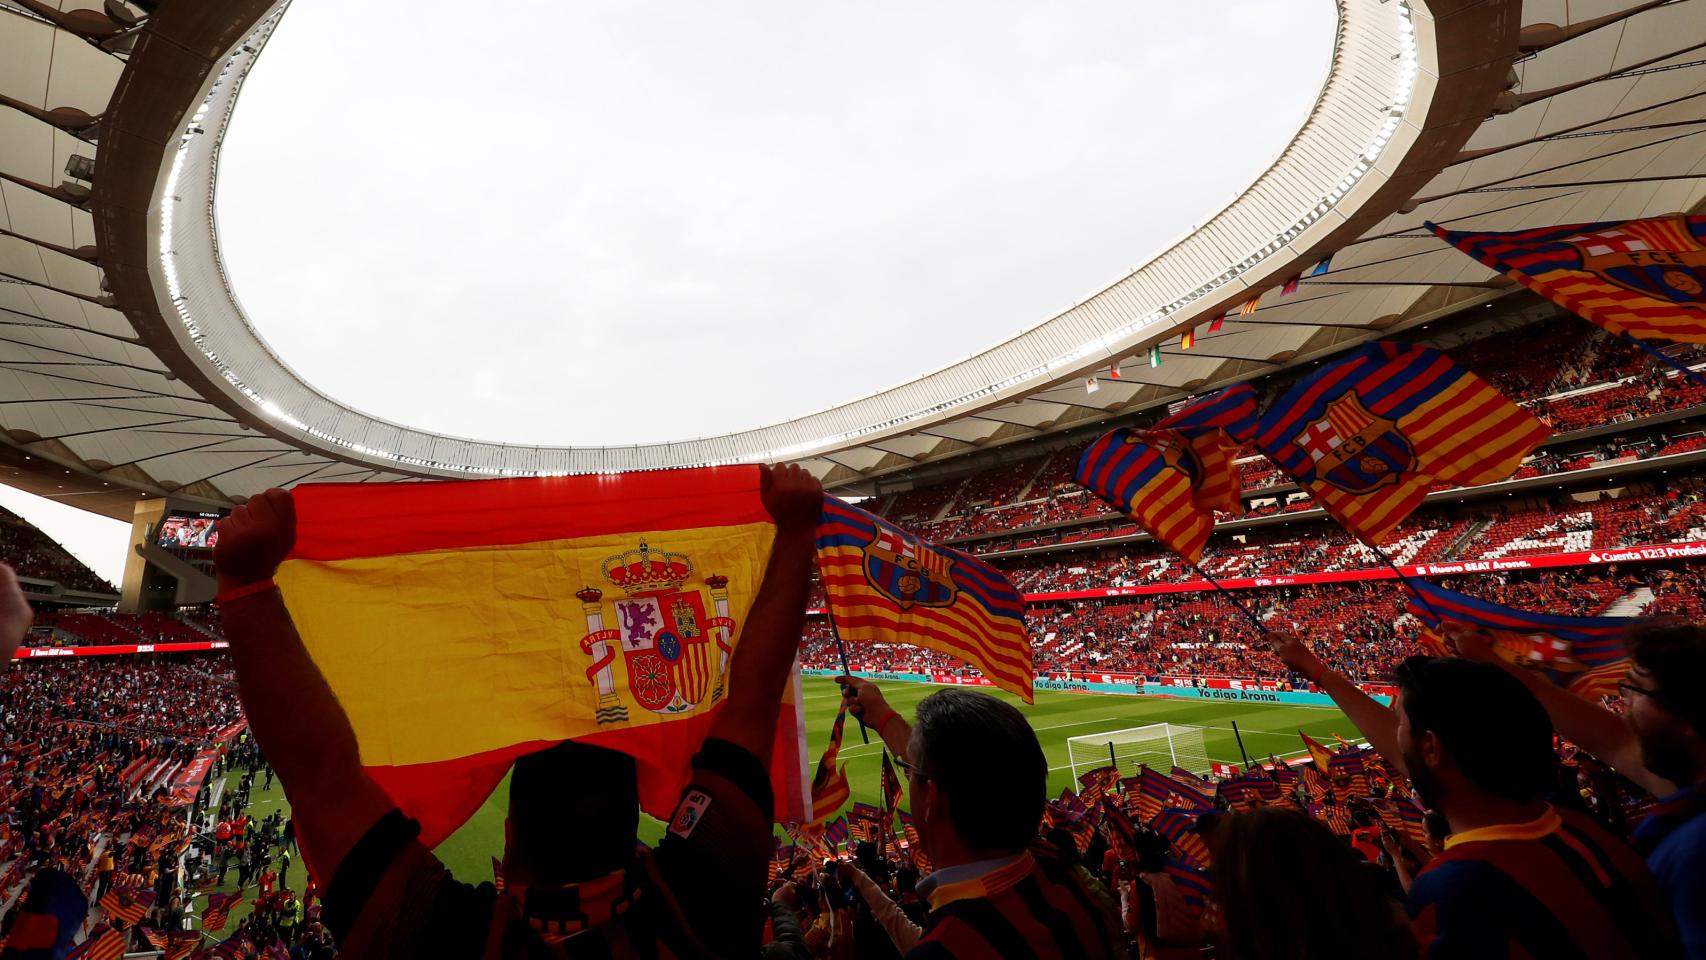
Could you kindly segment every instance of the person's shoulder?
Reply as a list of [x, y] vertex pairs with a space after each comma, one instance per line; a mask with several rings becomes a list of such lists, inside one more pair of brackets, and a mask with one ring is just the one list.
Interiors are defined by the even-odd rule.
[[1471, 904], [1509, 883], [1509, 878], [1490, 861], [1474, 855], [1472, 847], [1466, 845], [1446, 851], [1432, 861], [1414, 878], [1407, 901], [1412, 915], [1428, 904], [1450, 901]]

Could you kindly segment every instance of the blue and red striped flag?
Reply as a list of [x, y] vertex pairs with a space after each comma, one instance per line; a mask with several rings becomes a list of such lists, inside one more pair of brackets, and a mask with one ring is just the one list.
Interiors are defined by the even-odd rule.
[[1167, 547], [1194, 564], [1199, 561], [1213, 525], [1215, 511], [1233, 512], [1239, 508], [1239, 479], [1233, 462], [1238, 446], [1233, 438], [1248, 434], [1255, 419], [1255, 393], [1245, 384], [1193, 401], [1149, 430], [1116, 429], [1100, 437], [1081, 454], [1075, 473], [1075, 481], [1138, 523]]
[[1212, 886], [1206, 874], [1177, 858], [1168, 857], [1165, 862], [1165, 872], [1173, 881], [1188, 907], [1195, 913], [1200, 915], [1212, 895]]
[[968, 662], [999, 687], [1034, 703], [1031, 644], [1024, 625], [1024, 600], [999, 571], [965, 553], [925, 541], [869, 513], [833, 497], [826, 497], [817, 535], [817, 562], [838, 636], [854, 642], [900, 642], [934, 650]]
[[1087, 807], [1099, 806], [1102, 797], [1118, 784], [1120, 777], [1117, 769], [1112, 766], [1105, 766], [1087, 771], [1079, 776], [1078, 780], [1082, 788], [1079, 792], [1080, 801]]
[[1169, 777], [1174, 786], [1176, 795], [1185, 801], [1184, 806], [1188, 809], [1206, 812], [1214, 809], [1214, 800], [1218, 790], [1218, 783], [1198, 776], [1178, 766], [1174, 766], [1170, 772]]
[[1540, 671], [1551, 682], [1589, 699], [1615, 693], [1617, 682], [1627, 668], [1623, 635], [1638, 621], [1632, 617], [1576, 617], [1526, 612], [1452, 591], [1425, 581], [1412, 581], [1413, 588], [1426, 600], [1425, 606], [1414, 597], [1406, 602], [1411, 612], [1422, 619], [1429, 646], [1443, 649], [1445, 641], [1430, 624], [1435, 615], [1479, 627], [1492, 635], [1494, 652], [1511, 663]]
[[1427, 224], [1437, 235], [1487, 266], [1513, 278], [1531, 290], [1617, 335], [1706, 344], [1706, 216], [1672, 215], [1647, 219], [1555, 226], [1506, 233], [1458, 232]]
[[826, 842], [832, 845], [839, 845], [845, 843], [849, 835], [849, 827], [846, 818], [842, 816], [827, 824], [823, 832], [823, 837]]
[[219, 931], [224, 929], [230, 911], [243, 902], [243, 896], [241, 892], [226, 894], [216, 893], [208, 893], [208, 902], [202, 916], [202, 929], [208, 931]]
[[846, 707], [844, 702], [837, 714], [810, 789], [811, 807], [811, 823], [822, 823], [837, 812], [850, 797], [850, 788], [844, 765], [838, 765], [836, 761], [841, 747], [845, 723]]
[[65, 955], [67, 960], [121, 960], [125, 949], [125, 937], [120, 931], [103, 922], [92, 929], [82, 943]]
[[1174, 808], [1164, 808], [1150, 823], [1151, 828], [1171, 842], [1186, 864], [1199, 869], [1208, 867], [1211, 862], [1209, 850], [1202, 836], [1193, 831], [1199, 814]]
[[1438, 351], [1421, 346], [1381, 341], [1358, 348], [1304, 378], [1262, 416], [1253, 435], [1258, 447], [1352, 533], [1369, 544], [1377, 544], [1421, 503], [1429, 485], [1436, 480], [1467, 486], [1502, 480], [1514, 472], [1524, 457], [1550, 435], [1550, 428]]

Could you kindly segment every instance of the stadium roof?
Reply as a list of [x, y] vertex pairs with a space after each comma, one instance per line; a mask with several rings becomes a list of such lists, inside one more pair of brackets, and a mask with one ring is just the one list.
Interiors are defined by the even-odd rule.
[[[178, 0], [87, 8], [29, 0], [0, 0], [0, 448], [14, 483], [124, 518], [134, 497], [167, 495], [222, 506], [268, 486], [312, 480], [391, 480], [615, 471], [754, 461], [798, 460], [836, 487], [1160, 403], [1291, 365], [1510, 291], [1503, 280], [1419, 230], [1424, 218], [1489, 230], [1696, 210], [1706, 192], [1706, 155], [1697, 142], [1706, 114], [1706, 0], [1631, 3], [1606, 0], [1341, 0], [1332, 67], [1309, 118], [1275, 163], [1223, 210], [1108, 288], [969, 359], [897, 387], [798, 419], [727, 436], [627, 447], [523, 446], [452, 437], [371, 417], [323, 394], [276, 357], [247, 320], [220, 261], [214, 203], [220, 145], [245, 77], [289, 3], [260, 0]], [[1331, 269], [1280, 300], [1279, 285], [1331, 254]], [[1259, 295], [1261, 308], [1208, 335], [1207, 321]], [[1179, 351], [1178, 334], [1196, 326], [1197, 347]], [[1152, 345], [1163, 345], [1161, 367], [1143, 358]], [[1123, 357], [1120, 379], [1105, 375]]]

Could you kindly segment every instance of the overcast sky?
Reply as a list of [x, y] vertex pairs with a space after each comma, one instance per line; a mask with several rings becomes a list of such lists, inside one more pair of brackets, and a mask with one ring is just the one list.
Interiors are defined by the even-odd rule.
[[[487, 6], [427, 0], [411, 4], [295, 2], [245, 85], [221, 159], [217, 205], [222, 251], [247, 314], [287, 364], [332, 396], [379, 416], [447, 433], [521, 442], [595, 444], [677, 439], [757, 426], [863, 396], [963, 358], [1045, 319], [1118, 278], [1219, 209], [1267, 166], [1304, 120], [1327, 70], [1334, 28], [1332, 0], [1182, 3], [1144, 0], [810, 3], [589, 2]], [[83, 550], [117, 555], [96, 569], [116, 580], [123, 541]]]

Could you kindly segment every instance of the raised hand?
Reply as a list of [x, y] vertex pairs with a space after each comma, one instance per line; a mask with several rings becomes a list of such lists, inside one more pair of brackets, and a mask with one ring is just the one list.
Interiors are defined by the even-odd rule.
[[823, 489], [821, 483], [808, 471], [792, 463], [771, 467], [761, 466], [761, 496], [763, 504], [780, 529], [816, 528], [822, 511]]
[[267, 490], [219, 521], [214, 557], [221, 594], [229, 589], [270, 580], [295, 543], [296, 523], [293, 499], [288, 492], [277, 488]]
[[34, 614], [23, 594], [14, 570], [8, 564], [0, 563], [0, 670], [9, 663], [28, 632], [34, 618]]
[[838, 676], [833, 679], [842, 686], [842, 694], [849, 713], [875, 731], [880, 733], [883, 726], [896, 712], [888, 704], [877, 686], [866, 679], [849, 676]]
[[1319, 678], [1327, 672], [1326, 668], [1302, 639], [1295, 634], [1285, 631], [1276, 631], [1269, 634], [1268, 639], [1274, 653], [1286, 665], [1312, 682], [1318, 682]]

